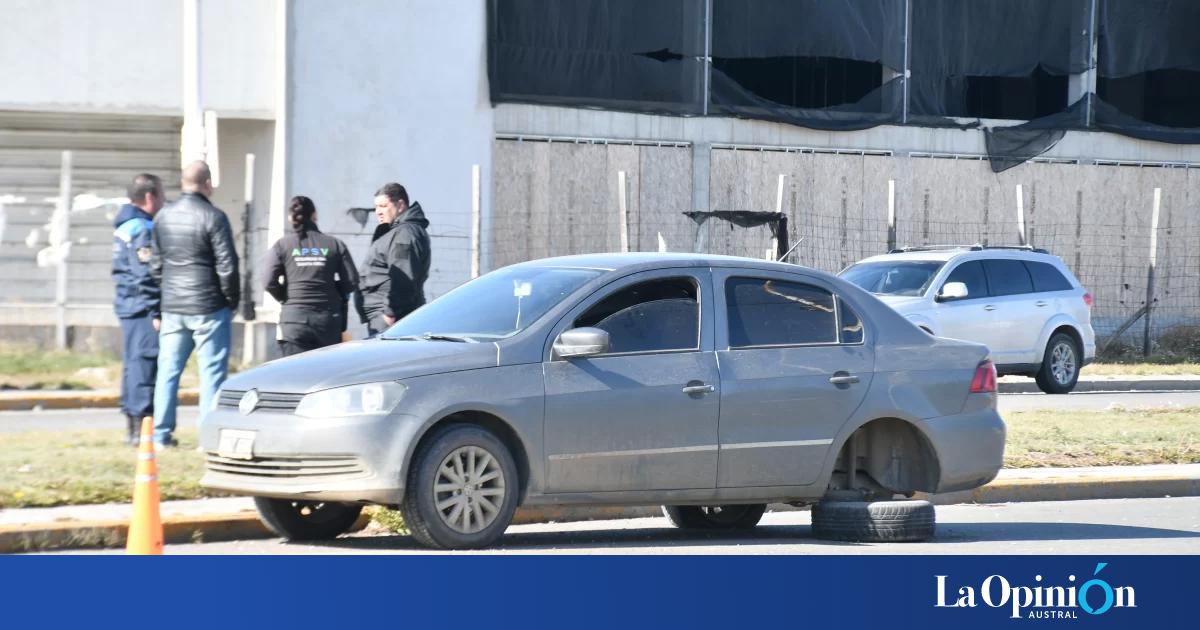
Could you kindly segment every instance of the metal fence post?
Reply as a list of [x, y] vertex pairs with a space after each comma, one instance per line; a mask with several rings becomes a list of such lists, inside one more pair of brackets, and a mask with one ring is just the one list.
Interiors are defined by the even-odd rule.
[[1016, 184], [1017, 210], [1017, 218], [1018, 244], [1023, 246], [1027, 244], [1027, 236], [1024, 211], [1023, 188], [1022, 184]]
[[59, 192], [54, 219], [54, 240], [53, 245], [56, 256], [56, 290], [55, 294], [56, 314], [56, 344], [58, 349], [64, 350], [68, 347], [66, 312], [68, 285], [68, 258], [70, 250], [70, 215], [72, 204], [72, 166], [73, 158], [71, 150], [64, 150], [61, 155]]
[[895, 208], [895, 183], [894, 179], [888, 179], [887, 196], [887, 251], [890, 252], [896, 249], [897, 245], [896, 219]]
[[471, 266], [470, 277], [473, 279], [479, 276], [481, 271], [481, 180], [480, 165], [476, 164], [472, 166], [472, 221], [471, 244]]
[[255, 267], [254, 262], [255, 258], [252, 251], [253, 243], [253, 210], [255, 198], [254, 190], [255, 154], [248, 152], [245, 156], [244, 206], [242, 220], [243, 242], [243, 258], [245, 262], [243, 269], [241, 314], [243, 321], [242, 365], [249, 365], [253, 363], [257, 344], [256, 335], [256, 314], [253, 287]]
[[627, 192], [626, 171], [618, 171], [619, 213], [619, 222], [620, 252], [629, 252], [628, 214], [627, 205]]
[[1150, 238], [1149, 261], [1147, 276], [1147, 287], [1143, 339], [1143, 357], [1148, 357], [1151, 353], [1151, 332], [1153, 305], [1155, 297], [1157, 234], [1160, 212], [1161, 188], [1154, 188]]

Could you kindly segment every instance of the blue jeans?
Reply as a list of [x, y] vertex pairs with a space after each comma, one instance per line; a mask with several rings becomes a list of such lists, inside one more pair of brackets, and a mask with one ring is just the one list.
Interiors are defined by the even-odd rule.
[[201, 387], [198, 426], [202, 424], [207, 414], [216, 403], [217, 393], [227, 376], [230, 345], [232, 312], [227, 307], [218, 311], [202, 315], [187, 315], [162, 312], [159, 342], [158, 373], [154, 399], [155, 419], [155, 441], [161, 443], [171, 436], [176, 427], [176, 415], [180, 377], [193, 350], [197, 349]]

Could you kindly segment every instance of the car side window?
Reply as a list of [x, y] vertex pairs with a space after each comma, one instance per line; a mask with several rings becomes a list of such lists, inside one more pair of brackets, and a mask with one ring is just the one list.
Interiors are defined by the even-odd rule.
[[736, 347], [838, 343], [838, 333], [833, 295], [821, 288], [803, 283], [757, 278], [732, 277], [727, 280], [725, 290], [729, 340], [729, 346]]
[[960, 282], [966, 285], [968, 293], [966, 299], [982, 298], [989, 295], [987, 280], [985, 276], [983, 265], [980, 261], [968, 261], [957, 266], [951, 272], [943, 285], [953, 282]]
[[863, 343], [864, 337], [864, 328], [861, 319], [855, 311], [842, 299], [838, 297], [839, 335], [840, 343], [845, 344], [858, 344]]
[[574, 321], [574, 327], [594, 327], [608, 332], [610, 337], [609, 354], [699, 349], [700, 317], [697, 284], [692, 278], [669, 278], [642, 282], [617, 290], [591, 307]]
[[1061, 272], [1052, 265], [1047, 263], [1031, 261], [1023, 261], [1032, 278], [1034, 290], [1038, 292], [1063, 291], [1070, 290], [1074, 288]]
[[1033, 293], [1033, 285], [1030, 275], [1022, 261], [1010, 259], [996, 259], [984, 261], [987, 280], [992, 296], [1002, 296]]

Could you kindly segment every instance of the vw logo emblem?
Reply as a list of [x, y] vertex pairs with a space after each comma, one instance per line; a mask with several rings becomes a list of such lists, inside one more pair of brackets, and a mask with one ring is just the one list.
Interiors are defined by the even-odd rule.
[[242, 415], [249, 415], [256, 407], [259, 401], [259, 396], [256, 389], [251, 389], [243, 395], [239, 403], [239, 410]]

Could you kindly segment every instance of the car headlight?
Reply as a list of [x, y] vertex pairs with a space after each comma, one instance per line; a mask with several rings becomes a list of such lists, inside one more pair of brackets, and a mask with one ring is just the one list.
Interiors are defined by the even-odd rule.
[[342, 387], [321, 391], [305, 395], [298, 405], [294, 413], [303, 417], [315, 418], [386, 414], [392, 411], [401, 400], [407, 388], [402, 384], [394, 382], [381, 382]]

